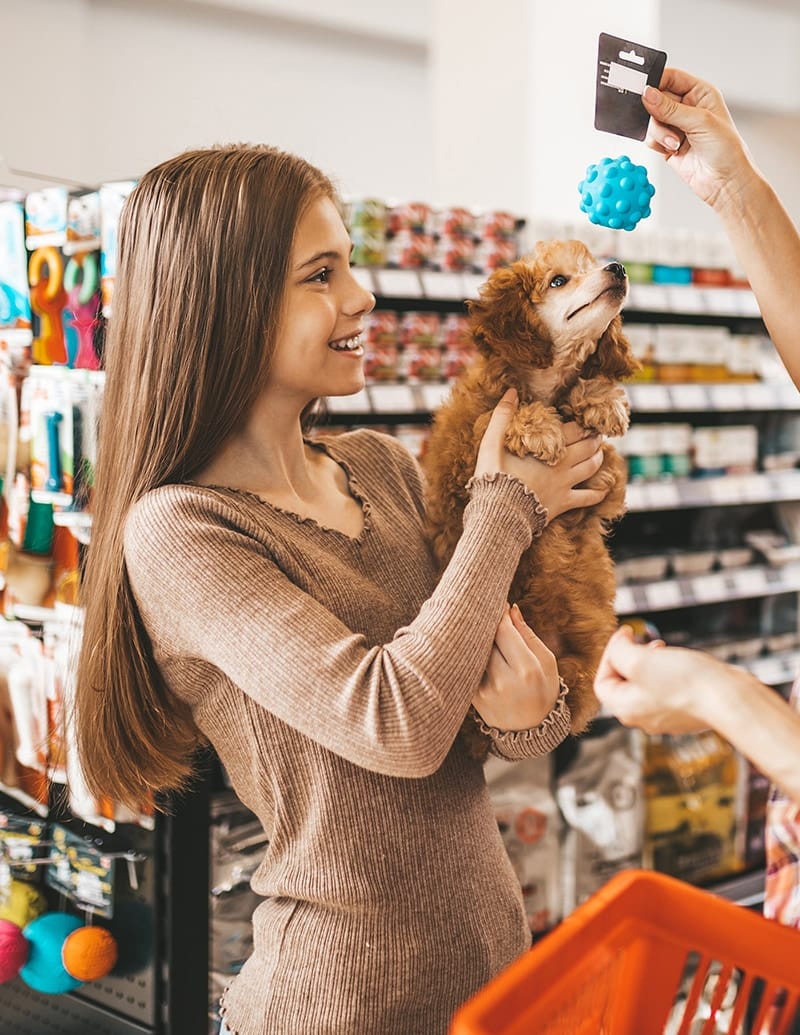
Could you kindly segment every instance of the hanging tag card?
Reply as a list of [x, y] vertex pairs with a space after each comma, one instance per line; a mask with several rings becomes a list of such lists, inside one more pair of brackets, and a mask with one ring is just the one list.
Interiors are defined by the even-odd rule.
[[77, 906], [94, 914], [108, 918], [113, 916], [114, 902], [115, 856], [107, 853], [61, 825], [53, 825], [51, 831], [50, 864], [46, 870], [45, 881], [48, 886], [70, 898]]
[[595, 129], [644, 141], [650, 117], [642, 104], [641, 97], [647, 84], [658, 88], [666, 63], [667, 53], [601, 32], [598, 43], [595, 115]]
[[0, 813], [0, 885], [7, 886], [11, 879], [36, 882], [40, 879], [36, 860], [40, 858], [40, 849], [46, 833], [46, 826], [41, 820], [20, 816], [2, 809]]

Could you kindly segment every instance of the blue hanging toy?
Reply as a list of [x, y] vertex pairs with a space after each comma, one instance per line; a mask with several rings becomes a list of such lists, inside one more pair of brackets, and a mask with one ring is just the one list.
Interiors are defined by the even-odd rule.
[[578, 186], [581, 197], [580, 209], [586, 213], [592, 223], [614, 229], [633, 230], [639, 221], [651, 214], [650, 201], [656, 190], [649, 181], [645, 167], [635, 165], [626, 155], [615, 158], [603, 157], [598, 164], [592, 164], [587, 167], [586, 176]]

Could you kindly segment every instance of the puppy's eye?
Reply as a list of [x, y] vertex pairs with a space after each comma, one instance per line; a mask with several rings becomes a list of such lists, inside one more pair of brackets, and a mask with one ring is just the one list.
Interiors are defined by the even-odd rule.
[[554, 288], [559, 288], [563, 286], [568, 283], [568, 278], [565, 276], [560, 274], [553, 277], [550, 282], [549, 287]]

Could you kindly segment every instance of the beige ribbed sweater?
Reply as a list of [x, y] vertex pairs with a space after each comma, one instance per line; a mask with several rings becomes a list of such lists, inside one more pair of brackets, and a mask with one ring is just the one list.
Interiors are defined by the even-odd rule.
[[[213, 743], [240, 797], [261, 819], [270, 838], [266, 856], [251, 883], [264, 900], [254, 913], [254, 952], [223, 998], [225, 1022], [236, 1035], [443, 1035], [455, 1008], [529, 945], [519, 888], [498, 832], [480, 764], [467, 754], [457, 733], [483, 673], [519, 556], [545, 521], [535, 499], [518, 481], [501, 475], [475, 480], [459, 546], [438, 585], [424, 534], [422, 485], [418, 468], [403, 446], [387, 436], [364, 430], [328, 438], [322, 447], [347, 471], [351, 493], [363, 504], [364, 529], [356, 539], [278, 509], [256, 496], [235, 490], [184, 485], [160, 487], [136, 503], [125, 526], [125, 553], [132, 586], [158, 662], [174, 694], [190, 702], [197, 725]], [[537, 731], [497, 735], [497, 752], [514, 758], [550, 749], [565, 737], [569, 722], [563, 698]]]

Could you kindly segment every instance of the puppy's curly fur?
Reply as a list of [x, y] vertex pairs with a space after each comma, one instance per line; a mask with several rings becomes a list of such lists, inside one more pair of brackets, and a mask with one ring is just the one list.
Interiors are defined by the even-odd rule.
[[[435, 554], [444, 569], [460, 536], [463, 511], [468, 499], [465, 487], [474, 470], [478, 448], [493, 408], [509, 387], [518, 389], [520, 404], [507, 432], [507, 449], [518, 455], [532, 454], [552, 465], [565, 450], [563, 422], [574, 420], [588, 430], [612, 437], [622, 436], [629, 424], [629, 406], [619, 381], [639, 368], [622, 330], [620, 312], [627, 296], [627, 277], [620, 263], [599, 263], [579, 241], [541, 241], [531, 255], [495, 272], [468, 306], [470, 326], [478, 354], [437, 413], [423, 461], [428, 485], [428, 512]], [[606, 541], [609, 528], [624, 512], [626, 464], [607, 441], [602, 466], [586, 485], [608, 490], [604, 500], [594, 507], [572, 510], [551, 521], [522, 557], [510, 591], [528, 623], [556, 655], [561, 676], [567, 684], [573, 733], [584, 731], [598, 708], [592, 682], [604, 644], [615, 627], [615, 579]], [[462, 730], [474, 754], [485, 756], [488, 744], [469, 716]]]

